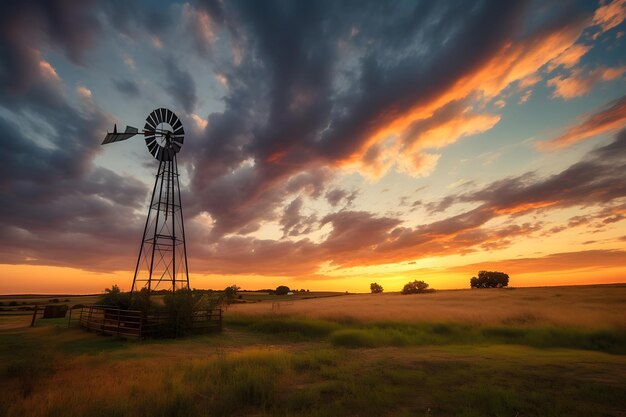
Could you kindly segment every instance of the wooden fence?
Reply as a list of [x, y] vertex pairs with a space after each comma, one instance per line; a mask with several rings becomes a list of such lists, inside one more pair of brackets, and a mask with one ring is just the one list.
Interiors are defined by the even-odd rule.
[[[222, 324], [222, 312], [219, 308], [208, 311], [195, 311], [188, 317], [175, 316], [167, 312], [161, 312], [146, 314], [140, 311], [126, 310], [103, 306], [84, 306], [76, 319], [77, 312], [72, 313], [79, 326], [88, 330], [95, 331], [109, 335], [114, 335], [129, 338], [164, 337], [176, 337], [188, 334], [201, 334], [221, 330]], [[74, 323], [71, 315], [68, 323]]]

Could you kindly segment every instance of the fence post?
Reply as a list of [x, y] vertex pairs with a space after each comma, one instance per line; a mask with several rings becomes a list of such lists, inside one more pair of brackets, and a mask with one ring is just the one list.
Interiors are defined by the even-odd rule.
[[36, 317], [38, 310], [38, 304], [35, 304], [35, 306], [31, 322], [30, 327], [34, 327], [36, 319]]

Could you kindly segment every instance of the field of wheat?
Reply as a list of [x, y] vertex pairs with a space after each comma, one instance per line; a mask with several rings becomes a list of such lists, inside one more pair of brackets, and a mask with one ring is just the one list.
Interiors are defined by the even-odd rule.
[[322, 318], [352, 318], [360, 320], [378, 320], [440, 322], [459, 322], [477, 324], [552, 325], [603, 327], [626, 327], [626, 284], [611, 285], [473, 290], [449, 290], [423, 294], [403, 295], [397, 293], [381, 294], [357, 294], [344, 296], [291, 301], [287, 300], [276, 303], [237, 304], [228, 308], [234, 312], [253, 315], [277, 313]]

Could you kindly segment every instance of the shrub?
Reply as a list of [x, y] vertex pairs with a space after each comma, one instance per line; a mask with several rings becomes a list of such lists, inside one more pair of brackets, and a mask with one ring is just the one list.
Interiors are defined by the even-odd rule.
[[105, 289], [105, 293], [99, 301], [99, 304], [124, 309], [128, 309], [130, 304], [130, 293], [123, 293], [117, 285], [113, 285], [109, 290], [109, 288]]
[[375, 282], [373, 283], [371, 283], [370, 286], [371, 293], [381, 293], [384, 291], [383, 287]]
[[234, 299], [237, 294], [238, 290], [241, 288], [234, 284], [230, 286], [225, 288], [224, 290], [224, 294], [227, 299], [230, 300]]
[[290, 288], [286, 286], [282, 285], [276, 288], [275, 293], [277, 295], [286, 295], [290, 292]]
[[119, 307], [122, 308], [127, 308], [133, 310], [138, 310], [144, 312], [148, 312], [153, 308], [150, 297], [150, 293], [147, 288], [142, 288], [140, 291], [133, 294], [128, 293], [128, 307]]
[[478, 277], [471, 277], [470, 284], [471, 288], [502, 288], [508, 286], [509, 278], [508, 274], [502, 272], [490, 271], [479, 271]]
[[415, 280], [415, 281], [405, 284], [401, 293], [405, 295], [410, 294], [424, 293], [430, 291], [428, 290], [429, 284], [423, 281], [421, 281]]

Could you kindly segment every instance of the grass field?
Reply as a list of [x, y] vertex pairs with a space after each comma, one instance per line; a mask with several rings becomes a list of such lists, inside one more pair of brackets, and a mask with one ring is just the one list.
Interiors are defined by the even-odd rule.
[[223, 333], [179, 340], [129, 342], [64, 327], [65, 319], [42, 320], [32, 329], [24, 317], [0, 317], [5, 329], [0, 330], [0, 416], [467, 416], [626, 416], [626, 286], [598, 286], [504, 290], [450, 291], [419, 295], [350, 295], [332, 298], [279, 301], [272, 299], [256, 303], [231, 305], [226, 313]]

